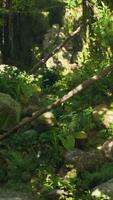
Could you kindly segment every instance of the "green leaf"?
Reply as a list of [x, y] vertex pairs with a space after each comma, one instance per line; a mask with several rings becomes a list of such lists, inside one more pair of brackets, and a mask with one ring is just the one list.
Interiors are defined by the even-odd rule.
[[86, 132], [82, 131], [75, 133], [75, 138], [78, 139], [87, 139], [88, 136]]
[[72, 150], [74, 148], [75, 144], [75, 137], [72, 135], [64, 135], [66, 136], [62, 135], [59, 135], [59, 138], [62, 144], [66, 150]]

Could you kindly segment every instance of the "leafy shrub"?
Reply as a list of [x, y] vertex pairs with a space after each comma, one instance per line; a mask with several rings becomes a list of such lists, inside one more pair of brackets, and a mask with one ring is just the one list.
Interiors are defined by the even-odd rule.
[[82, 181], [83, 179], [83, 184], [86, 188], [91, 187], [91, 188], [101, 183], [102, 182], [104, 182], [110, 179], [111, 178], [113, 178], [113, 163], [108, 163], [110, 164], [103, 164], [105, 165], [100, 168], [96, 170], [98, 171], [93, 172], [89, 172], [87, 171], [82, 173], [81, 175]]
[[110, 47], [113, 41], [112, 37], [113, 33], [113, 14], [107, 6], [102, 2], [102, 5], [100, 6], [96, 6], [95, 9], [95, 14], [96, 22], [94, 24], [94, 28], [95, 34], [97, 39], [101, 41], [102, 43], [101, 42], [102, 47]]
[[76, 139], [86, 139], [87, 137], [87, 131], [88, 131], [94, 127], [94, 125], [92, 121], [91, 112], [92, 114], [92, 108], [88, 108], [81, 111], [80, 110], [77, 112], [72, 112], [69, 114], [61, 116], [60, 121], [61, 119], [61, 125], [58, 136], [55, 136], [59, 138], [62, 144], [66, 150], [71, 150], [75, 147], [75, 143]]
[[[74, 200], [74, 199], [76, 192], [76, 170], [72, 170], [65, 178], [61, 178], [61, 177], [55, 175], [54, 171], [50, 166], [42, 165], [37, 169], [37, 176], [36, 174], [35, 179], [32, 179], [31, 183], [33, 188], [36, 194], [36, 191], [38, 195], [38, 199], [41, 199], [42, 195], [44, 197], [46, 197], [46, 199], [49, 199], [47, 195], [48, 193], [54, 190], [59, 189], [63, 191], [64, 191], [64, 195], [63, 193], [60, 197], [60, 199], [65, 200]], [[42, 191], [42, 193], [39, 192]]]
[[14, 150], [19, 151], [21, 152], [29, 150], [33, 145], [37, 145], [38, 141], [38, 136], [39, 138], [37, 131], [30, 129], [31, 130], [24, 131], [20, 131], [19, 134], [15, 135], [11, 135], [13, 136], [7, 140], [8, 143], [10, 147], [11, 148], [16, 149]]
[[27, 103], [28, 99], [35, 93], [40, 91], [39, 82], [38, 84], [38, 79], [34, 79], [34, 76], [30, 75], [29, 75], [25, 72], [20, 72], [16, 67], [6, 66], [5, 66], [3, 70], [0, 71], [0, 90], [1, 92], [10, 94], [13, 98], [23, 103]]
[[[19, 182], [23, 181], [27, 182], [26, 181], [30, 180], [31, 177], [35, 167], [36, 167], [36, 158], [30, 157], [30, 156], [26, 154], [25, 156], [22, 152], [9, 150], [7, 162], [8, 162], [8, 177], [9, 181], [10, 179], [15, 182], [15, 181]], [[33, 166], [34, 164], [34, 168]]]

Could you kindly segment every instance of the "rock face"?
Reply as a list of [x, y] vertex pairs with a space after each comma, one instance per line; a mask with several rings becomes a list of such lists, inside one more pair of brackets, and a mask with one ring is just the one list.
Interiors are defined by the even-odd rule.
[[21, 113], [21, 108], [20, 104], [15, 101], [10, 95], [2, 93], [0, 93], [0, 130], [7, 130], [7, 129], [12, 127], [13, 126], [17, 123], [19, 122]]
[[73, 164], [77, 170], [81, 171], [84, 170], [90, 170], [94, 169], [93, 170], [98, 166], [99, 166], [105, 161], [104, 157], [101, 152], [97, 151], [86, 152], [78, 149], [73, 150], [75, 151], [68, 152], [65, 156], [65, 163], [68, 164]]
[[[75, 62], [71, 64], [70, 63], [71, 58], [73, 53], [72, 48], [72, 47], [68, 41], [68, 44], [61, 48], [60, 51], [56, 52], [58, 53], [52, 56], [54, 57], [49, 58], [46, 63], [47, 68], [49, 69], [54, 68], [57, 72], [62, 69], [64, 74], [72, 73], [73, 71], [77, 69], [78, 66], [77, 65]], [[65, 30], [64, 28], [60, 28], [58, 24], [54, 24], [50, 29], [45, 35], [43, 43], [43, 47], [45, 51], [46, 52], [50, 52], [50, 49], [53, 49], [53, 46], [62, 42], [65, 38]]]
[[105, 157], [110, 160], [113, 160], [113, 138], [111, 138], [107, 140], [102, 146], [102, 152], [103, 152]]
[[32, 200], [32, 198], [26, 194], [25, 193], [15, 192], [0, 192], [0, 200]]
[[97, 125], [101, 126], [99, 125], [106, 127], [104, 128], [109, 128], [112, 123], [113, 125], [113, 111], [111, 107], [112, 106], [108, 106], [104, 104], [102, 104], [100, 105], [95, 107], [95, 108], [93, 112], [93, 117], [94, 121], [98, 124]]
[[98, 199], [100, 197], [104, 197], [101, 199], [109, 200], [107, 199], [112, 200], [113, 200], [113, 179], [112, 179], [108, 181], [99, 185], [100, 186], [96, 186], [93, 190], [92, 195], [93, 199]]

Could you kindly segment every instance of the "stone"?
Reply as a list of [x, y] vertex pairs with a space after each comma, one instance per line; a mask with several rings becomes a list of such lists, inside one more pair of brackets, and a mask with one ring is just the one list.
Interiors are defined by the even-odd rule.
[[0, 192], [0, 200], [32, 200], [32, 197], [29, 195], [25, 193], [17, 192]]
[[[52, 70], [54, 69], [57, 72], [61, 71], [62, 68], [62, 72], [64, 75], [69, 73], [73, 73], [78, 67], [78, 65], [74, 62], [75, 63], [71, 63], [71, 60], [73, 53], [71, 42], [69, 42], [61, 48], [57, 53], [47, 60], [46, 65], [47, 69]], [[55, 47], [56, 43], [57, 45], [64, 41], [66, 36], [65, 35], [65, 30], [64, 28], [60, 28], [58, 24], [54, 24], [45, 35], [44, 38], [43, 44], [43, 48], [47, 54], [47, 51], [49, 54], [51, 48], [52, 50], [54, 45]]]
[[20, 119], [21, 113], [21, 108], [20, 104], [16, 101], [9, 95], [4, 93], [0, 93], [0, 130], [6, 130], [12, 127], [18, 123]]
[[110, 160], [113, 160], [113, 138], [109, 138], [106, 142], [103, 143], [105, 144], [103, 144], [101, 149], [105, 157]]
[[52, 200], [55, 199], [53, 200], [58, 200], [59, 199], [63, 196], [68, 196], [68, 192], [67, 192], [62, 189], [57, 189], [53, 190], [47, 194], [47, 197]]
[[66, 164], [70, 164], [74, 165], [77, 170], [80, 171], [89, 170], [93, 170], [97, 167], [101, 165], [101, 164], [105, 162], [105, 159], [102, 153], [100, 152], [102, 151], [92, 151], [86, 152], [76, 148], [75, 150], [74, 148], [74, 150], [67, 153], [66, 152], [65, 158], [65, 162]]
[[[51, 112], [47, 112], [45, 113], [41, 116], [32, 122], [31, 123], [34, 129], [40, 132], [45, 131], [54, 126], [55, 126], [56, 122], [56, 120], [54, 114]], [[35, 112], [34, 113], [35, 115]]]
[[110, 179], [110, 180], [101, 184], [97, 186], [93, 189], [91, 197], [92, 195], [93, 199], [96, 199], [101, 197], [102, 199], [109, 200], [107, 199], [112, 200], [113, 200], [113, 179]]
[[102, 126], [106, 128], [109, 128], [113, 123], [113, 112], [112, 107], [105, 104], [101, 104], [97, 106], [94, 108], [93, 114], [93, 118], [95, 122], [96, 122], [98, 126]]

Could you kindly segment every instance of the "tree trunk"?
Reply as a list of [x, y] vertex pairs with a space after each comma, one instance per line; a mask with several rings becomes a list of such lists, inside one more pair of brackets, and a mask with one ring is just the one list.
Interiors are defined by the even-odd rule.
[[82, 22], [83, 34], [84, 38], [86, 38], [87, 24], [87, 11], [88, 13], [87, 6], [87, 0], [82, 0]]

